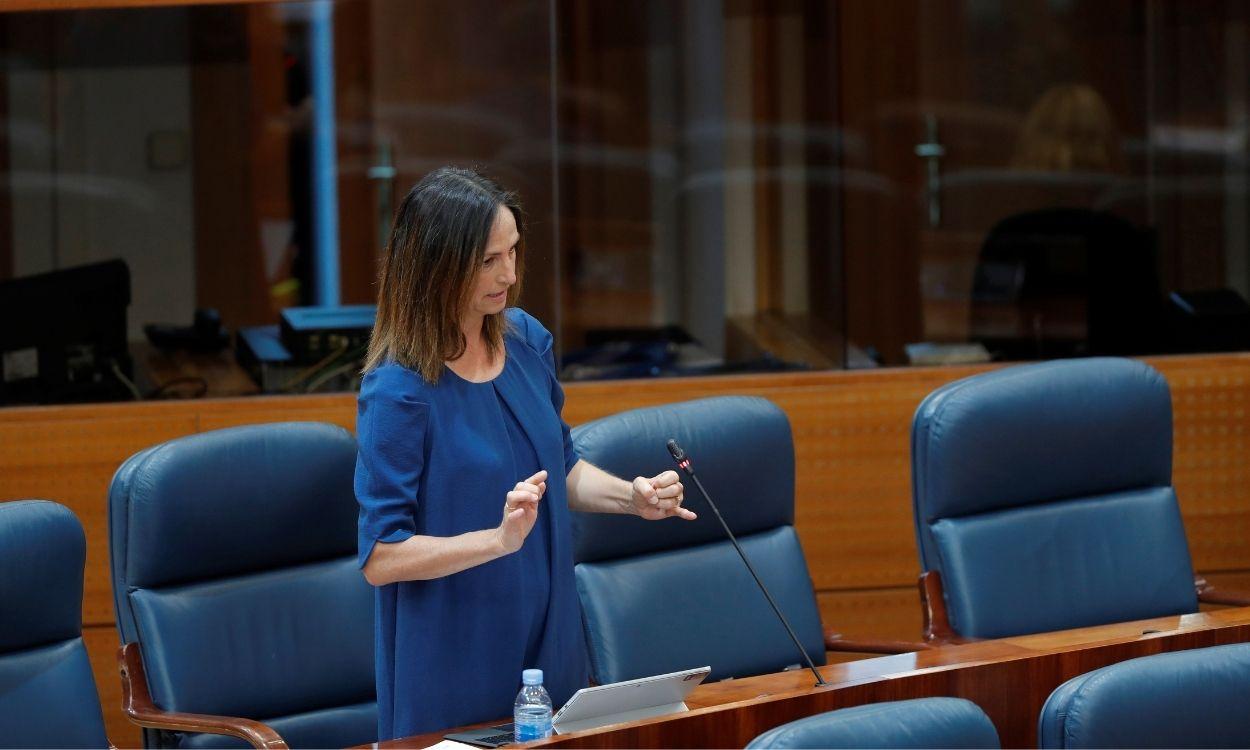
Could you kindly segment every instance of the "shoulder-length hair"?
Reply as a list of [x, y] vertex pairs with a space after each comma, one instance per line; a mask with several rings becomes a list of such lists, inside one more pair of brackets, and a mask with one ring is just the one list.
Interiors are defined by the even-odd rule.
[[[517, 245], [516, 282], [507, 293], [506, 307], [514, 306], [521, 290], [525, 230], [522, 210], [515, 194], [471, 170], [443, 166], [428, 174], [407, 193], [398, 210], [380, 268], [377, 313], [364, 368], [365, 372], [391, 360], [419, 373], [428, 384], [438, 382], [445, 363], [463, 356], [467, 343], [461, 328], [461, 315], [469, 302], [498, 211], [504, 207], [512, 212], [521, 238]], [[494, 357], [503, 351], [506, 322], [502, 313], [485, 316], [483, 331], [489, 351]]]

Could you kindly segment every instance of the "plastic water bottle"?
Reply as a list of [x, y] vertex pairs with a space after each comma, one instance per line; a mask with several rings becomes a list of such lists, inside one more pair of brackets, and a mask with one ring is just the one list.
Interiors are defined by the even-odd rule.
[[539, 669], [525, 669], [522, 675], [523, 686], [518, 694], [514, 704], [514, 737], [516, 742], [525, 742], [549, 737], [552, 732], [552, 701], [543, 686], [543, 672]]

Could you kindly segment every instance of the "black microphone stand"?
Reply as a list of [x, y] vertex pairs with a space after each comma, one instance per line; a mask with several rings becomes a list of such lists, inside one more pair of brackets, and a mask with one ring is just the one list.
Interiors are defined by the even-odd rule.
[[816, 679], [816, 687], [828, 686], [816, 667], [781, 610], [760, 578], [714, 503], [693, 470], [691, 461], [675, 440], [670, 439], [666, 446], [677, 465], [688, 475], [712, 510], [729, 539], [755, 581], [789, 634]]

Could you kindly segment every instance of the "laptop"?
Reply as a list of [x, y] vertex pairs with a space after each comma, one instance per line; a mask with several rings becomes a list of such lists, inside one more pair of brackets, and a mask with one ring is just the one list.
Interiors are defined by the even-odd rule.
[[[565, 734], [593, 729], [608, 725], [655, 717], [688, 710], [684, 701], [688, 694], [708, 676], [711, 667], [706, 666], [698, 668], [581, 689], [570, 698], [568, 702], [553, 715], [553, 733]], [[513, 728], [511, 723], [445, 735], [446, 739], [482, 747], [494, 748], [513, 742]]]

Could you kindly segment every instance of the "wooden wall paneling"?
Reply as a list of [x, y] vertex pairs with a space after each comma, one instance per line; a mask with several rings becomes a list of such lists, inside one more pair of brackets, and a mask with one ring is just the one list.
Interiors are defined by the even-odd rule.
[[[242, 98], [247, 148], [244, 165], [249, 192], [244, 230], [251, 232], [235, 242], [256, 252], [254, 259], [238, 255], [238, 249], [219, 248], [213, 253], [226, 268], [245, 268], [260, 277], [252, 279], [249, 294], [258, 295], [249, 305], [267, 310], [263, 318], [241, 320], [239, 324], [256, 324], [275, 320], [279, 310], [287, 306], [314, 303], [315, 262], [312, 258], [311, 197], [306, 202], [302, 197], [311, 193], [311, 167], [304, 176], [295, 171], [312, 160], [307, 154], [311, 137], [298, 137], [311, 131], [311, 99], [290, 103], [286, 22], [275, 8], [258, 5], [235, 11], [243, 17], [246, 58], [243, 72], [247, 80], [247, 98]], [[289, 223], [293, 228], [277, 264], [270, 261], [271, 252], [262, 239], [270, 227], [285, 228]], [[300, 222], [308, 225], [300, 232]]]
[[278, 408], [267, 410], [206, 413], [199, 416], [199, 431], [206, 431], [238, 426], [277, 422], [300, 421], [326, 422], [340, 426], [355, 434], [355, 403], [303, 408]]
[[527, 269], [523, 305], [541, 320], [556, 321], [551, 196], [553, 169], [551, 142], [549, 3], [532, 0], [502, 6], [488, 0], [441, 1], [435, 2], [380, 2], [370, 5], [369, 36], [372, 53], [369, 75], [373, 138], [390, 140], [394, 147], [397, 201], [428, 171], [447, 164], [480, 168], [506, 188], [518, 192], [530, 220], [526, 248]]
[[[339, 208], [340, 293], [343, 304], [372, 304], [376, 302], [376, 282], [380, 253], [388, 238], [379, 228], [379, 202], [380, 181], [369, 178], [368, 171], [379, 159], [374, 133], [372, 83], [373, 55], [371, 29], [372, 3], [362, 1], [336, 3], [334, 9], [335, 96], [339, 168], [337, 181]], [[390, 216], [409, 187], [396, 178], [391, 181], [393, 205], [387, 210]]]
[[192, 133], [196, 299], [197, 306], [218, 308], [224, 323], [231, 328], [277, 322], [277, 316], [271, 305], [263, 260], [252, 159], [256, 134], [252, 132], [254, 100], [248, 14], [255, 9], [224, 7], [196, 7], [191, 10], [190, 27], [192, 58], [191, 81], [191, 121], [197, 124]]
[[842, 171], [856, 178], [846, 180], [846, 188], [841, 191], [841, 240], [843, 256], [847, 338], [851, 344], [875, 347], [889, 365], [904, 363], [903, 344], [921, 339], [920, 281], [916, 231], [920, 210], [913, 199], [921, 168], [913, 149], [923, 132], [911, 109], [920, 89], [915, 54], [919, 44], [915, 4], [896, 0], [886, 2], [838, 4], [837, 71], [838, 127], [845, 132], [842, 143], [857, 144], [841, 162]]
[[[1244, 92], [1233, 94], [1226, 57], [1226, 35], [1236, 17], [1245, 15], [1240, 3], [1216, 2], [1196, 4], [1161, 2], [1152, 4], [1156, 31], [1147, 52], [1154, 57], [1152, 71], [1155, 80], [1148, 128], [1169, 127], [1180, 130], [1225, 132], [1236, 127], [1229, 104], [1240, 96], [1244, 102]], [[1226, 170], [1245, 170], [1244, 166], [1235, 167], [1224, 156], [1185, 148], [1155, 148], [1150, 198], [1159, 244], [1160, 263], [1165, 289], [1191, 290], [1225, 286], [1225, 201], [1229, 199], [1224, 181]], [[1244, 59], [1230, 64], [1244, 67]]]
[[817, 602], [823, 625], [843, 634], [906, 641], [920, 640], [923, 625], [916, 585], [896, 588], [876, 588], [860, 590], [822, 590], [817, 592]]
[[[817, 136], [808, 139], [804, 165], [815, 175], [832, 175], [843, 167], [845, 146], [840, 128], [839, 99], [838, 91], [840, 70], [837, 66], [838, 5], [818, 0], [806, 0], [803, 12], [805, 37], [804, 104], [804, 125]], [[830, 294], [828, 290], [844, 288], [842, 233], [842, 187], [836, 179], [807, 179], [808, 294], [810, 315], [829, 329], [839, 348], [838, 363], [845, 363], [845, 295]]]
[[83, 636], [103, 711], [106, 735], [115, 748], [142, 748], [142, 733], [140, 728], [129, 721], [121, 710], [122, 697], [121, 684], [117, 666], [117, 652], [120, 646], [117, 630], [113, 624], [84, 626]]
[[[586, 332], [599, 328], [648, 327], [654, 325], [656, 306], [663, 303], [655, 294], [652, 248], [666, 228], [656, 226], [652, 210], [655, 153], [668, 152], [677, 133], [653, 132], [653, 103], [665, 93], [650, 91], [650, 68], [673, 43], [652, 22], [649, 15], [669, 14], [677, 25], [681, 8], [660, 3], [644, 13], [628, 4], [563, 2], [557, 4], [558, 61], [557, 99], [559, 150], [560, 205], [553, 207], [559, 213], [560, 233], [557, 250], [560, 273], [547, 289], [560, 291], [557, 338], [563, 351], [584, 347]], [[533, 256], [535, 263], [526, 263], [530, 274], [553, 275], [556, 259]], [[527, 290], [526, 305], [537, 296]], [[680, 75], [678, 64], [673, 63], [672, 75]]]
[[1218, 358], [1206, 367], [1196, 367], [1185, 358], [1162, 359], [1157, 364], [1169, 380], [1173, 396], [1175, 444], [1173, 466], [1174, 484], [1185, 521], [1195, 566], [1200, 572], [1250, 569], [1250, 513], [1250, 469], [1246, 463], [1250, 408], [1250, 368], [1243, 357]]
[[87, 557], [84, 585], [83, 619], [88, 625], [107, 624], [114, 622], [108, 555], [107, 489], [114, 472], [126, 458], [145, 447], [195, 431], [194, 416], [184, 415], [167, 417], [93, 418], [12, 423], [0, 422], [0, 499], [42, 498], [58, 502], [70, 508], [83, 524], [87, 538]]
[[812, 569], [817, 590], [912, 585], [918, 572], [911, 534], [909, 459], [897, 446], [908, 444], [911, 414], [927, 389], [906, 386], [870, 392], [854, 389], [818, 388], [788, 389], [771, 397], [790, 417], [796, 445], [796, 524]]
[[752, 162], [753, 188], [755, 301], [756, 311], [779, 310], [784, 307], [782, 276], [782, 200], [780, 175], [783, 167], [779, 132], [782, 121], [780, 88], [788, 83], [780, 79], [779, 45], [787, 43], [780, 38], [777, 3], [756, 0], [750, 4], [752, 63], [750, 70], [751, 111], [748, 118], [752, 127]]
[[[1250, 571], [1244, 571], [1228, 573], [1206, 573], [1199, 570], [1208, 581], [1220, 591], [1241, 593], [1250, 596]], [[1223, 609], [1224, 607], [1217, 605], [1201, 605], [1202, 611], [1209, 611]]]

